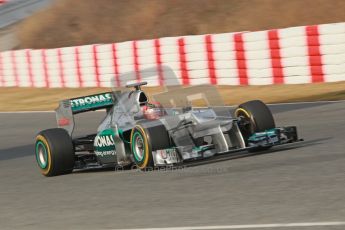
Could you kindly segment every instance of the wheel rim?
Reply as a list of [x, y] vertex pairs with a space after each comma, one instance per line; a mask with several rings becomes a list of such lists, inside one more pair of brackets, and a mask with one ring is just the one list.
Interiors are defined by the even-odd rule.
[[48, 157], [47, 150], [44, 144], [40, 141], [38, 141], [36, 145], [36, 160], [41, 168], [44, 169], [47, 167], [48, 163]]
[[246, 133], [251, 134], [255, 132], [255, 122], [253, 120], [252, 116], [245, 110], [241, 108], [238, 108], [235, 113], [236, 117], [242, 117], [245, 121], [244, 128], [246, 132]]
[[135, 133], [133, 139], [134, 140], [133, 144], [134, 156], [137, 161], [140, 162], [144, 159], [145, 153], [145, 149], [143, 137], [139, 133]]

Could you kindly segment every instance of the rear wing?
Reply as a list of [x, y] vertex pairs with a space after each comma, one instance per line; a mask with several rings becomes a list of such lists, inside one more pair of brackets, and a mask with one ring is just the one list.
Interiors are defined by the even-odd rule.
[[103, 93], [85, 96], [64, 100], [59, 102], [59, 107], [55, 110], [56, 114], [57, 123], [58, 127], [66, 130], [71, 137], [74, 129], [74, 116], [75, 114], [104, 109], [110, 109], [116, 102], [116, 94], [121, 92], [106, 92]]

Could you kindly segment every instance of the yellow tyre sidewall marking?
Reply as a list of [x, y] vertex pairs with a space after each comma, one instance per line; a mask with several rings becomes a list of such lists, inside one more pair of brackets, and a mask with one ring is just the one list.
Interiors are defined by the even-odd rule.
[[243, 112], [248, 118], [251, 118], [252, 117], [249, 112], [242, 108], [237, 108], [235, 112], [236, 117], [238, 117], [239, 112]]
[[46, 175], [50, 172], [52, 164], [51, 154], [50, 147], [48, 143], [48, 142], [44, 136], [40, 135], [39, 134], [36, 138], [36, 141], [40, 141], [43, 142], [46, 148], [47, 152], [48, 164], [46, 169], [44, 169], [40, 168], [42, 173], [45, 175]]
[[239, 113], [241, 112], [245, 114], [251, 121], [254, 127], [255, 130], [256, 125], [255, 121], [253, 117], [250, 112], [249, 112], [246, 110], [242, 108], [237, 108], [235, 112], [235, 116], [238, 117]]
[[[141, 133], [144, 139], [145, 145], [145, 158], [144, 162], [140, 165], [138, 165], [140, 169], [143, 169], [148, 166], [147, 165], [149, 161], [149, 156], [150, 158], [149, 153], [150, 155], [149, 150], [149, 144], [147, 138], [146, 133], [143, 128], [139, 125], [136, 125], [134, 129], [132, 129], [131, 136], [130, 138], [131, 142], [133, 141], [132, 138], [133, 138], [134, 130], [136, 129], [140, 130]], [[132, 143], [131, 144], [132, 147]]]

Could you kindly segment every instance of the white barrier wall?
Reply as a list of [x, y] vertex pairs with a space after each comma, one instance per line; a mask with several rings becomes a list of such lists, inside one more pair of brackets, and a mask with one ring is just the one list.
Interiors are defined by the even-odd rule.
[[[236, 85], [300, 84], [307, 83], [345, 81], [345, 23], [329, 24], [297, 27], [273, 30], [253, 32], [215, 34], [162, 38], [151, 40], [132, 41], [110, 44], [91, 45], [53, 49], [8, 51], [0, 53], [0, 87], [9, 87], [13, 86], [26, 87], [110, 87], [112, 79], [116, 86], [124, 86], [127, 81], [148, 81], [151, 86], [176, 84], [191, 85], [201, 84]], [[174, 76], [165, 72], [165, 67], [172, 68], [179, 81], [174, 80]]]

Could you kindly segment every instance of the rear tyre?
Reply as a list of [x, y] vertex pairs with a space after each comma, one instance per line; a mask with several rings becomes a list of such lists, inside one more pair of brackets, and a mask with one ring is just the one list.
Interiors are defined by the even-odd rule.
[[75, 161], [74, 158], [75, 157], [73, 144], [71, 138], [65, 129], [55, 128], [53, 129], [48, 129], [40, 132], [36, 137], [35, 150], [36, 160], [40, 169], [41, 173], [45, 176], [49, 177], [54, 176], [71, 173], [73, 170]]
[[[258, 100], [252, 100], [254, 101], [249, 101], [242, 104], [238, 106], [238, 107], [235, 111], [235, 117], [240, 118], [243, 120], [242, 124], [240, 125], [240, 129], [247, 146], [248, 144], [248, 138], [256, 132], [263, 132], [267, 130], [275, 128], [275, 122], [272, 114], [269, 108], [262, 101]], [[256, 151], [269, 149], [271, 147], [260, 147], [256, 148], [250, 150], [252, 151]]]
[[153, 156], [152, 152], [159, 149], [164, 149], [169, 148], [170, 144], [168, 134], [163, 124], [156, 125], [151, 127], [147, 127], [146, 128], [144, 124], [140, 124], [135, 126], [132, 130], [130, 140], [131, 152], [135, 163], [140, 169], [144, 170], [153, 169], [154, 167], [154, 163]]

